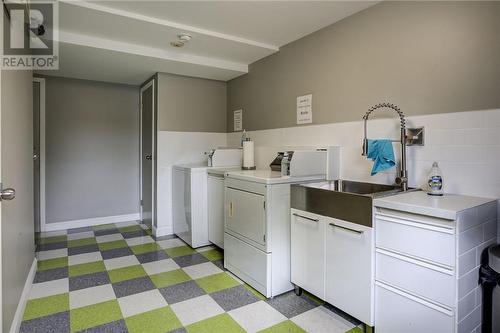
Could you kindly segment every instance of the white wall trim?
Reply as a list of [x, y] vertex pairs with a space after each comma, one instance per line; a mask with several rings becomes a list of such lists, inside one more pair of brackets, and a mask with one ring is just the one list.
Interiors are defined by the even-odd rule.
[[173, 230], [172, 226], [167, 226], [158, 228], [154, 226], [153, 227], [153, 234], [157, 237], [159, 237], [173, 234]]
[[140, 213], [134, 213], [132, 214], [128, 214], [111, 216], [92, 218], [50, 223], [45, 224], [45, 229], [41, 230], [46, 232], [51, 231], [63, 230], [67, 229], [98, 225], [103, 224], [124, 222], [140, 220]]
[[27, 277], [20, 299], [10, 328], [10, 333], [15, 333], [19, 332], [22, 319], [28, 299], [30, 290], [37, 270], [37, 260], [35, 257]]
[[44, 78], [39, 78], [35, 77], [32, 82], [38, 82], [40, 85], [40, 104], [39, 108], [40, 116], [39, 114], [40, 136], [40, 157], [39, 155], [40, 163], [40, 185], [39, 183], [40, 189], [39, 197], [40, 201], [40, 226], [41, 230], [44, 230], [46, 222], [46, 194], [45, 190], [46, 186], [46, 144], [45, 140], [46, 124], [46, 86]]

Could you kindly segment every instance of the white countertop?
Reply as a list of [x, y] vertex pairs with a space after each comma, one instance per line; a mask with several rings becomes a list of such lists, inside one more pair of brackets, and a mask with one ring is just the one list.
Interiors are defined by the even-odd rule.
[[192, 171], [204, 171], [208, 170], [209, 171], [222, 170], [222, 175], [225, 171], [234, 170], [239, 170], [242, 168], [239, 166], [224, 166], [210, 167], [205, 163], [194, 163], [190, 164], [182, 164], [174, 165], [173, 167], [177, 169], [180, 169]]
[[474, 197], [461, 195], [447, 194], [443, 196], [431, 196], [423, 191], [416, 191], [380, 198], [374, 200], [374, 206], [384, 208], [404, 211], [419, 214], [437, 217], [446, 219], [455, 220], [458, 212], [477, 206], [491, 202], [497, 199]]
[[241, 170], [241, 167], [211, 167], [213, 168], [209, 168], [207, 172], [210, 174], [224, 176], [227, 172], [232, 171], [236, 171]]
[[281, 172], [277, 171], [265, 170], [241, 170], [239, 171], [230, 171], [226, 173], [226, 177], [255, 182], [269, 184], [279, 184], [294, 183], [312, 181], [325, 180], [325, 175], [308, 176], [296, 177], [286, 176], [282, 176]]

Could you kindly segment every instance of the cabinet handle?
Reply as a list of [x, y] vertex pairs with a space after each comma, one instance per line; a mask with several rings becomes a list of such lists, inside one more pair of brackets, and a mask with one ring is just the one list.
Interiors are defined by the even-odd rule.
[[229, 204], [229, 217], [233, 217], [233, 204], [231, 201]]
[[292, 214], [297, 217], [298, 217], [311, 221], [315, 222], [319, 222], [319, 219], [315, 219], [311, 218], [295, 213]]
[[330, 226], [335, 227], [348, 231], [353, 232], [359, 234], [363, 234], [364, 232], [364, 231], [352, 229], [347, 227], [341, 226], [333, 223], [329, 223]]

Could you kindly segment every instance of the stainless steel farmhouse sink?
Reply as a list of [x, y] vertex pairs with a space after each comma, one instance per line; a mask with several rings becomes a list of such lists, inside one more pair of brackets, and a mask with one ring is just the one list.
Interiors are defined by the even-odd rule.
[[[345, 180], [335, 180], [337, 181], [303, 184], [291, 186], [291, 207], [296, 209], [355, 223], [370, 227], [372, 226], [372, 214], [373, 200], [380, 197], [397, 194], [403, 191], [401, 187], [396, 185], [387, 185], [363, 182], [357, 182]], [[410, 189], [413, 191], [418, 189]]]

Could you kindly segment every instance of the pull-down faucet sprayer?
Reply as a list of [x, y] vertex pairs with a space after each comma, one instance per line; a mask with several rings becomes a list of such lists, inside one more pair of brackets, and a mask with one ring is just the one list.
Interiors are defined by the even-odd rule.
[[[364, 123], [364, 131], [363, 150], [362, 155], [367, 157], [368, 151], [367, 124], [368, 119], [371, 113], [376, 110], [382, 108], [386, 108], [391, 109], [397, 112], [399, 116], [400, 120], [400, 126], [401, 136], [399, 141], [401, 144], [401, 160], [399, 174], [395, 180], [396, 184], [401, 186], [402, 191], [408, 191], [408, 182], [406, 166], [406, 122], [404, 114], [399, 107], [393, 104], [389, 103], [380, 103], [370, 108], [363, 117]], [[398, 140], [393, 140], [394, 142], [398, 142]]]

